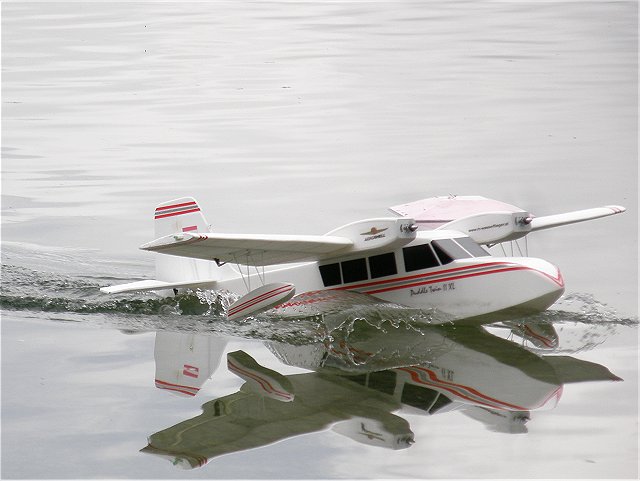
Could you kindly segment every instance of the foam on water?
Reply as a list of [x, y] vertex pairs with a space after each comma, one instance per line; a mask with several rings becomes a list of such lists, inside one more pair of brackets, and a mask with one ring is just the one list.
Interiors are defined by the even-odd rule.
[[[31, 316], [56, 321], [77, 322], [135, 332], [155, 330], [189, 331], [215, 333], [240, 337], [302, 344], [322, 340], [330, 343], [338, 339], [348, 339], [356, 331], [360, 333], [370, 330], [381, 332], [402, 328], [415, 331], [418, 336], [426, 326], [443, 323], [442, 314], [434, 311], [421, 310], [373, 300], [354, 294], [353, 303], [340, 309], [326, 312], [313, 312], [298, 316], [282, 316], [279, 312], [271, 311], [231, 322], [226, 316], [227, 307], [238, 298], [238, 294], [224, 291], [195, 290], [169, 297], [161, 297], [151, 293], [131, 293], [108, 296], [98, 290], [110, 282], [109, 274], [94, 273], [90, 276], [41, 271], [26, 267], [4, 264], [2, 268], [2, 286], [0, 304], [6, 315]], [[563, 331], [563, 342], [554, 352], [579, 352], [599, 345], [620, 326], [635, 326], [639, 319], [619, 317], [614, 310], [588, 294], [571, 294], [562, 298], [551, 310], [520, 320], [531, 324], [540, 323], [551, 324]]]

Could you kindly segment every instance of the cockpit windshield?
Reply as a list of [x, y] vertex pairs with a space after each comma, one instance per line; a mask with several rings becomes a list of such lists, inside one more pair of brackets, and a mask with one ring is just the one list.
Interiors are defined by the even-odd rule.
[[454, 240], [474, 257], [479, 257], [490, 256], [490, 253], [474, 241], [469, 237], [461, 237]]
[[457, 259], [491, 256], [490, 254], [469, 237], [461, 237], [453, 239], [445, 239], [435, 240], [430, 243], [407, 247], [403, 249], [403, 255], [405, 263], [405, 270], [408, 272], [425, 269], [447, 264]]
[[446, 255], [442, 256], [443, 257], [448, 257], [447, 261], [442, 264], [450, 262], [455, 259], [460, 259], [472, 257], [482, 257], [491, 255], [469, 237], [459, 237], [461, 238], [436, 240], [432, 242], [434, 249], [440, 258], [442, 253]]

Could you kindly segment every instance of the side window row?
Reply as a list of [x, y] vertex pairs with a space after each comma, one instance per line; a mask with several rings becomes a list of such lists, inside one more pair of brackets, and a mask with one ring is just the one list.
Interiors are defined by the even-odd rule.
[[[403, 248], [403, 258], [406, 272], [427, 269], [447, 264], [456, 259], [490, 256], [490, 254], [468, 237], [464, 238], [434, 240], [429, 243]], [[379, 255], [319, 266], [322, 279], [325, 287], [383, 277], [398, 274], [394, 252], [392, 252]]]
[[[397, 269], [394, 252], [392, 252], [365, 258], [357, 259], [319, 266], [322, 279], [325, 287], [341, 284], [361, 281], [369, 279], [369, 271], [372, 278], [377, 278], [397, 274]], [[369, 268], [367, 271], [367, 263]]]

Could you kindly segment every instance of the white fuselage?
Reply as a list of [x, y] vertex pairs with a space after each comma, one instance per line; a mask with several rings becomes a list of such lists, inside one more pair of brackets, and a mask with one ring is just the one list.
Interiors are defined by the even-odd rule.
[[295, 284], [298, 293], [329, 290], [359, 292], [390, 302], [416, 308], [438, 310], [451, 320], [505, 312], [527, 314], [543, 311], [556, 301], [564, 291], [564, 282], [557, 267], [541, 259], [522, 257], [493, 257], [464, 235], [455, 231], [420, 231], [413, 241], [400, 248], [358, 254], [269, 270], [263, 273], [259, 268], [251, 268], [249, 276], [245, 267], [243, 276], [219, 280], [217, 287], [241, 294], [266, 282], [287, 282]]

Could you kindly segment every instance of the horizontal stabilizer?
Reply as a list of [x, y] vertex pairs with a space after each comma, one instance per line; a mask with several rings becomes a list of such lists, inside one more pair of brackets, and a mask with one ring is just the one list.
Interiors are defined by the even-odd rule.
[[330, 254], [334, 254], [353, 245], [352, 241], [344, 237], [309, 235], [281, 235], [194, 233], [183, 232], [165, 236], [143, 245], [139, 249], [172, 255], [223, 262], [231, 262], [251, 266], [264, 266], [268, 265], [310, 261], [321, 259]]
[[604, 207], [594, 208], [553, 215], [548, 216], [534, 217], [530, 223], [531, 231], [541, 230], [555, 227], [594, 219], [622, 213], [627, 210], [621, 206], [606, 206]]
[[146, 280], [100, 288], [101, 292], [112, 294], [140, 291], [161, 290], [169, 289], [192, 288], [213, 288], [217, 282], [216, 280], [208, 279], [204, 279], [196, 281], [172, 282], [168, 282], [156, 280]]

